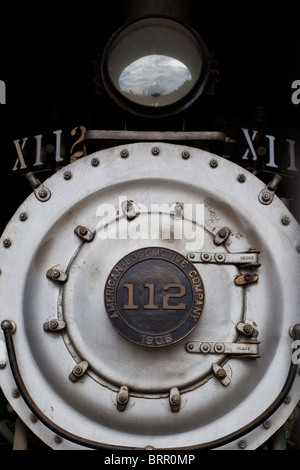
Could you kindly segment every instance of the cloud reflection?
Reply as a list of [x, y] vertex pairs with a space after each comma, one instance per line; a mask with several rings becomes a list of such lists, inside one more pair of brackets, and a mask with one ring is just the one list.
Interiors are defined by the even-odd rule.
[[158, 106], [169, 104], [174, 102], [183, 97], [191, 88], [193, 84], [191, 73], [185, 64], [174, 58], [167, 56], [154, 54], [142, 57], [127, 66], [122, 72], [119, 78], [119, 87], [122, 93], [130, 99], [138, 103], [147, 105]]

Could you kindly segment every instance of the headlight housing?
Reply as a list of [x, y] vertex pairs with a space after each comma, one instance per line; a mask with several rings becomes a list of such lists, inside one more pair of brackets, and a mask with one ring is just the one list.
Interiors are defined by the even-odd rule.
[[104, 52], [102, 60], [102, 80], [107, 91], [117, 104], [126, 110], [134, 114], [147, 117], [164, 117], [182, 112], [193, 104], [202, 94], [206, 86], [209, 75], [209, 56], [206, 46], [196, 31], [182, 23], [166, 17], [147, 17], [133, 22], [118, 30], [109, 41]]

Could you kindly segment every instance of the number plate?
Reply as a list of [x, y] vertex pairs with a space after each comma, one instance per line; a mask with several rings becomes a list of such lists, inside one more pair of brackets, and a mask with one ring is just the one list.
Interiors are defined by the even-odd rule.
[[146, 347], [160, 347], [172, 344], [187, 336], [197, 325], [203, 311], [205, 298], [203, 282], [199, 273], [192, 263], [179, 253], [175, 251], [158, 247], [149, 247], [134, 251], [125, 256], [113, 267], [106, 281], [104, 297], [107, 314], [114, 326], [121, 335], [133, 342]]

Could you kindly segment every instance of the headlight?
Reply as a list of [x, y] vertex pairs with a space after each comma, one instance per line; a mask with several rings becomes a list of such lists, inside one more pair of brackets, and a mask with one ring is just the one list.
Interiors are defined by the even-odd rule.
[[103, 55], [102, 66], [102, 80], [107, 91], [116, 103], [128, 111], [138, 115], [156, 117], [176, 114], [184, 110], [197, 100], [203, 92], [208, 80], [209, 70], [209, 62], [208, 53], [205, 45], [197, 33], [189, 27], [177, 21], [163, 17], [148, 17], [131, 23], [115, 33], [108, 43]]

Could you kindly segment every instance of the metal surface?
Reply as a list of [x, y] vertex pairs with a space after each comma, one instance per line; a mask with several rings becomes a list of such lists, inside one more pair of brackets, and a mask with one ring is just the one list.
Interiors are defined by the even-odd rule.
[[[7, 398], [23, 421], [52, 448], [83, 448], [88, 441], [99, 442], [105, 446], [170, 448], [198, 446], [211, 441], [228, 448], [239, 449], [240, 431], [252, 423], [246, 439], [248, 449], [257, 448], [285, 422], [299, 400], [299, 376], [294, 364], [294, 385], [289, 378], [290, 403], [283, 403], [272, 416], [270, 429], [257, 425], [282, 393], [291, 360], [291, 343], [290, 328], [298, 322], [300, 298], [297, 281], [300, 275], [299, 258], [300, 233], [298, 224], [275, 194], [271, 205], [262, 205], [257, 197], [266, 186], [249, 172], [242, 186], [238, 180], [241, 168], [205, 151], [170, 144], [149, 142], [127, 145], [128, 158], [121, 157], [122, 147], [105, 150], [79, 160], [68, 167], [73, 178], [65, 179], [61, 170], [46, 182], [52, 197], [43, 204], [32, 194], [21, 206], [5, 230], [1, 242], [1, 321], [8, 318], [15, 323], [14, 342], [20, 372], [31, 399], [49, 420], [66, 431], [60, 444], [55, 441], [57, 427], [48, 428], [40, 421], [33, 423], [30, 419], [31, 413], [23, 399], [11, 395], [16, 386], [0, 337], [1, 355], [0, 384]], [[105, 310], [104, 289], [110, 274], [119, 261], [131, 253], [156, 247], [178, 253], [193, 263], [187, 254], [200, 252], [229, 254], [249, 252], [254, 246], [259, 253], [259, 278], [257, 282], [236, 286], [234, 278], [246, 274], [240, 264], [208, 263], [195, 264], [205, 287], [205, 306], [201, 317], [187, 338], [161, 348], [144, 347], [125, 338], [115, 329]], [[246, 342], [243, 328], [247, 330], [259, 330], [259, 359], [230, 357], [228, 353], [187, 354], [186, 342], [214, 342], [231, 343]], [[175, 237], [174, 227], [179, 222], [197, 229], [201, 235], [193, 248], [191, 239]], [[140, 209], [139, 215], [129, 220], [122, 208], [123, 201], [133, 201]], [[187, 213], [188, 205], [203, 204], [204, 218], [202, 223]], [[121, 413], [117, 407], [120, 388], [126, 385], [128, 389], [128, 403]], [[180, 392], [180, 410], [173, 413], [170, 404], [170, 391], [175, 388]], [[89, 244], [73, 231], [79, 226], [87, 227], [95, 235]], [[89, 366], [75, 383], [69, 379], [70, 373], [85, 360]], [[225, 226], [232, 232], [216, 249], [215, 236]], [[61, 283], [47, 277], [49, 269], [65, 273], [68, 279]], [[65, 322], [65, 328], [50, 332], [43, 329], [53, 321]], [[161, 226], [163, 221], [175, 223], [167, 237]], [[142, 238], [142, 227], [148, 223], [150, 237]], [[183, 218], [178, 217], [174, 207], [182, 207]], [[69, 443], [70, 434], [83, 438]], [[159, 146], [159, 155], [152, 155], [153, 146]], [[184, 150], [190, 151], [189, 159], [181, 157]], [[21, 213], [29, 214], [26, 220], [19, 219]], [[214, 159], [219, 164], [213, 168], [209, 163]], [[173, 209], [168, 211], [161, 207], [163, 203]], [[91, 165], [92, 159], [98, 159], [98, 166]], [[3, 245], [3, 240], [11, 240], [9, 246]], [[174, 298], [179, 305], [183, 298]], [[281, 222], [288, 217], [289, 225]]]

